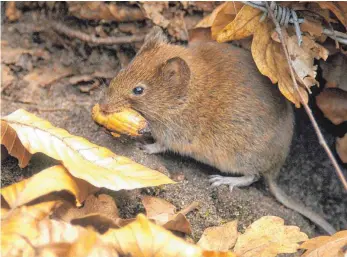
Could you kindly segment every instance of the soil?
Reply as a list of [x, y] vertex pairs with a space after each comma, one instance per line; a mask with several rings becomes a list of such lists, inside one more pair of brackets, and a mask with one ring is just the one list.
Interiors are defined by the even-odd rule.
[[[7, 115], [21, 107], [49, 121], [56, 126], [66, 129], [72, 134], [84, 137], [94, 143], [108, 148], [117, 154], [126, 156], [139, 163], [166, 173], [176, 180], [181, 180], [179, 183], [158, 188], [148, 188], [135, 190], [114, 192], [103, 190], [114, 196], [123, 218], [130, 218], [144, 210], [140, 200], [140, 195], [153, 195], [166, 199], [181, 209], [195, 201], [201, 202], [199, 209], [188, 214], [187, 218], [191, 222], [194, 242], [198, 240], [205, 228], [221, 224], [227, 221], [238, 219], [241, 232], [255, 220], [265, 215], [275, 215], [283, 218], [286, 224], [297, 225], [311, 237], [323, 233], [304, 217], [280, 204], [271, 196], [262, 180], [246, 188], [235, 188], [231, 193], [226, 186], [211, 188], [208, 182], [208, 175], [219, 173], [214, 169], [190, 159], [169, 153], [154, 155], [147, 155], [136, 147], [136, 140], [123, 136], [119, 138], [112, 137], [109, 132], [94, 123], [91, 117], [91, 109], [98, 101], [109, 80], [101, 79], [101, 85], [88, 93], [81, 92], [80, 85], [91, 86], [87, 83], [71, 84], [70, 79], [72, 75], [58, 80], [45, 87], [34, 85], [23, 80], [24, 76], [30, 73], [36, 67], [52, 67], [57, 64], [70, 68], [74, 75], [89, 74], [96, 71], [111, 72], [116, 75], [122, 64], [118, 57], [121, 52], [132, 57], [135, 52], [130, 44], [119, 48], [92, 46], [74, 39], [69, 39], [47, 31], [35, 32], [30, 25], [35, 23], [34, 13], [26, 12], [16, 23], [4, 22], [1, 29], [2, 41], [6, 41], [11, 48], [40, 49], [48, 51], [50, 59], [33, 58], [29, 54], [23, 62], [27, 65], [17, 63], [9, 66], [16, 76], [16, 81], [2, 91], [1, 116]], [[347, 229], [347, 198], [330, 162], [318, 141], [311, 124], [303, 110], [296, 109], [296, 132], [289, 156], [279, 176], [279, 185], [288, 194], [324, 216], [338, 230]], [[29, 177], [56, 162], [42, 154], [36, 154], [25, 169], [20, 169], [15, 158], [9, 156], [2, 161], [1, 178], [2, 187], [16, 182], [24, 178]], [[334, 148], [334, 137], [323, 130], [331, 148]], [[325, 121], [322, 117], [320, 124], [324, 127]], [[347, 170], [345, 166], [344, 171], [347, 176]]]

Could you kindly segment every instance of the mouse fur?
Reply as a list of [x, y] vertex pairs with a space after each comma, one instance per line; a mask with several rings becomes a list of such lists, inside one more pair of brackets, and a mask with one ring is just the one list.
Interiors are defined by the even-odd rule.
[[[276, 86], [272, 84], [268, 78], [260, 74], [249, 52], [231, 45], [212, 42], [195, 42], [186, 47], [170, 44], [161, 29], [156, 26], [147, 37], [143, 45], [131, 63], [114, 78], [100, 103], [101, 111], [111, 113], [125, 107], [132, 108], [142, 114], [149, 124], [152, 135], [157, 142], [143, 147], [148, 153], [158, 153], [168, 150], [190, 157], [219, 169], [222, 173], [244, 175], [240, 177], [224, 177], [217, 175], [211, 177], [210, 181], [215, 185], [228, 184], [231, 188], [235, 186], [247, 186], [257, 180], [260, 175], [264, 176], [271, 191], [282, 204], [303, 214], [330, 234], [335, 232], [334, 228], [316, 213], [289, 198], [276, 184], [276, 177], [288, 154], [293, 136], [294, 118], [291, 105], [281, 94]], [[134, 94], [135, 87], [142, 88], [140, 95]]]

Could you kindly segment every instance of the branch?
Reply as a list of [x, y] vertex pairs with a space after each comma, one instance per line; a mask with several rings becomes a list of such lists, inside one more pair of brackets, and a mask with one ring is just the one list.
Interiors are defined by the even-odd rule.
[[138, 42], [142, 42], [144, 39], [144, 35], [137, 35], [127, 36], [113, 37], [101, 38], [93, 36], [95, 35], [90, 35], [80, 31], [72, 29], [61, 23], [52, 21], [49, 25], [56, 31], [60, 33], [64, 34], [69, 37], [76, 38], [77, 38], [82, 41], [95, 44], [102, 45], [109, 45], [122, 44]]
[[266, 1], [266, 6], [272, 20], [276, 27], [276, 30], [279, 36], [289, 67], [290, 72], [294, 87], [298, 94], [300, 98], [302, 104], [304, 108], [310, 119], [319, 140], [319, 142], [326, 152], [335, 169], [335, 170], [341, 181], [343, 185], [345, 190], [347, 191], [347, 183], [346, 179], [343, 174], [342, 171], [337, 162], [325, 140], [323, 135], [319, 128], [319, 127], [313, 115], [311, 110], [308, 105], [305, 101], [298, 87], [297, 81], [296, 81], [291, 61], [290, 60], [288, 51], [286, 45], [287, 45], [286, 40], [282, 34], [282, 30], [271, 9], [268, 3]]

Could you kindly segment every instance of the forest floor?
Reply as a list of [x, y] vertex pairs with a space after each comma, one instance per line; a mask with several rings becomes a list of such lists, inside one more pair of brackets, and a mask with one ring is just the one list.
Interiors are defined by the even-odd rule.
[[[131, 47], [123, 46], [117, 49], [97, 46], [91, 46], [81, 43], [70, 44], [69, 39], [62, 37], [55, 33], [35, 30], [35, 15], [27, 11], [16, 23], [4, 22], [1, 30], [3, 53], [12, 49], [10, 55], [15, 55], [18, 50], [22, 56], [7, 66], [16, 74], [10, 86], [1, 90], [1, 116], [7, 115], [16, 110], [22, 108], [51, 122], [54, 126], [64, 128], [72, 134], [84, 137], [94, 143], [108, 148], [118, 155], [126, 156], [143, 165], [166, 172], [175, 180], [181, 180], [176, 184], [166, 186], [160, 189], [150, 188], [117, 192], [113, 193], [123, 219], [133, 217], [144, 210], [140, 200], [140, 195], [152, 195], [166, 199], [180, 209], [195, 201], [201, 202], [199, 209], [188, 214], [187, 217], [192, 226], [194, 240], [198, 239], [205, 228], [223, 223], [238, 218], [240, 230], [244, 229], [254, 221], [264, 215], [275, 215], [283, 218], [287, 224], [297, 225], [311, 237], [321, 233], [311, 222], [297, 213], [279, 204], [269, 192], [263, 180], [255, 183], [247, 188], [235, 188], [231, 193], [226, 186], [211, 188], [208, 181], [208, 175], [219, 173], [214, 169], [190, 159], [169, 153], [154, 155], [147, 155], [136, 147], [136, 140], [123, 136], [116, 139], [91, 119], [91, 109], [99, 100], [102, 92], [112, 76], [116, 75], [121, 66], [120, 56], [130, 57], [135, 54]], [[291, 148], [291, 152], [279, 176], [279, 185], [287, 194], [323, 215], [338, 230], [347, 229], [347, 201], [341, 185], [324, 151], [320, 146], [310, 122], [302, 109], [297, 110], [295, 136]], [[2, 187], [31, 176], [44, 168], [51, 166], [55, 161], [41, 154], [36, 154], [27, 168], [20, 169], [15, 158], [9, 157], [2, 161], [1, 178]], [[102, 74], [100, 79], [85, 81], [77, 77], [98, 72]], [[333, 146], [334, 138], [324, 132], [330, 146]], [[55, 79], [55, 71], [62, 76]], [[51, 81], [47, 86], [44, 81]], [[322, 117], [319, 122], [325, 122]]]

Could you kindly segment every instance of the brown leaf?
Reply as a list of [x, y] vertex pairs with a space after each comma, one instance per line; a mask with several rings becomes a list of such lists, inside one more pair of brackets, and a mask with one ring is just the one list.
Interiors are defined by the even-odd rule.
[[238, 236], [237, 226], [237, 222], [236, 220], [227, 223], [220, 226], [210, 227], [206, 229], [197, 244], [198, 245], [203, 249], [207, 250], [222, 251], [227, 251], [232, 248], [235, 244]]
[[345, 247], [347, 246], [347, 230], [343, 230], [338, 232], [331, 236], [321, 236], [314, 238], [308, 240], [299, 247], [307, 250], [301, 257], [341, 257], [345, 256], [346, 251]]
[[76, 198], [76, 205], [81, 207], [81, 204], [89, 194], [96, 191], [96, 188], [85, 181], [74, 177], [61, 165], [57, 165], [46, 169], [29, 178], [1, 189], [1, 193], [4, 198], [11, 208], [15, 208], [47, 194], [58, 191], [66, 190]]
[[37, 238], [40, 234], [38, 230], [38, 223], [49, 215], [54, 208], [55, 208], [62, 203], [54, 201], [56, 202], [45, 202], [31, 206], [23, 206], [10, 212], [6, 214], [1, 216], [1, 256], [17, 256], [18, 252], [21, 252], [21, 248], [22, 249], [29, 246], [26, 241], [26, 239], [32, 239]]
[[341, 138], [336, 138], [336, 150], [339, 156], [342, 161], [342, 162], [347, 163], [347, 133]]
[[346, 56], [342, 54], [336, 54], [334, 55], [329, 57], [329, 58], [326, 63], [322, 61], [321, 60], [320, 65], [323, 71], [322, 75], [327, 82], [326, 85], [328, 87], [337, 87], [346, 91], [347, 91], [347, 56]]
[[328, 9], [333, 13], [334, 13], [339, 20], [345, 27], [347, 30], [347, 3], [342, 1], [343, 2], [324, 1], [320, 2], [320, 1], [315, 2], [322, 8], [324, 9]]
[[73, 15], [81, 19], [94, 20], [119, 21], [118, 22], [134, 21], [143, 20], [145, 19], [143, 12], [138, 8], [134, 7], [130, 7], [126, 5], [121, 5], [114, 3], [107, 3], [95, 1], [89, 2], [68, 2], [69, 12]]
[[155, 197], [147, 196], [142, 197], [142, 202], [146, 211], [147, 217], [152, 220], [157, 224], [162, 226], [167, 229], [182, 232], [187, 234], [191, 234], [191, 227], [189, 222], [184, 215], [197, 207], [197, 203], [193, 203], [189, 206], [176, 214], [175, 212], [176, 208], [175, 206], [163, 199]]
[[72, 74], [72, 70], [61, 65], [57, 64], [56, 63], [53, 67], [49, 67], [37, 68], [35, 69], [31, 72], [24, 76], [23, 80], [27, 81], [30, 84], [34, 87], [40, 86], [45, 87], [50, 85], [59, 80]]
[[4, 65], [2, 65], [1, 68], [1, 92], [6, 88], [12, 84], [15, 80], [15, 77], [11, 70], [8, 66]]
[[105, 114], [100, 111], [100, 107], [98, 104], [93, 107], [92, 112], [92, 116], [93, 120], [110, 130], [113, 131], [131, 136], [139, 136], [143, 133], [140, 132], [145, 129], [148, 125], [146, 120], [136, 111], [132, 109], [128, 108], [121, 110], [121, 111], [109, 114]]
[[274, 257], [281, 253], [295, 253], [299, 247], [299, 242], [306, 241], [308, 238], [306, 234], [300, 231], [299, 227], [293, 226], [284, 226], [284, 222], [281, 218], [273, 216], [264, 216], [250, 225], [246, 230], [244, 234], [240, 235], [237, 240], [234, 251], [238, 256], [247, 257], [261, 256]]
[[6, 3], [6, 9], [5, 13], [8, 20], [12, 22], [15, 21], [17, 21], [22, 15], [21, 11], [19, 11], [16, 7], [16, 2], [14, 1], [10, 1]]
[[115, 155], [109, 149], [101, 147], [91, 143], [84, 138], [71, 135], [65, 130], [54, 127], [52, 124], [29, 113], [21, 109], [1, 119], [15, 130], [24, 147], [32, 154], [38, 152], [42, 152], [55, 159], [60, 160], [67, 170], [74, 176], [84, 180], [97, 187], [105, 187], [113, 190], [130, 189], [160, 185], [174, 182], [164, 175], [158, 172], [136, 163], [125, 157]]
[[[243, 6], [241, 10], [237, 14], [234, 20], [226, 26], [223, 30], [218, 33], [217, 38], [217, 42], [224, 42], [232, 40], [238, 40], [253, 35], [251, 50], [253, 58], [260, 72], [271, 79], [272, 83], [278, 83], [279, 88], [283, 95], [298, 106], [300, 106], [300, 99], [297, 92], [294, 90], [292, 80], [290, 76], [288, 64], [282, 49], [280, 43], [274, 41], [271, 37], [274, 27], [273, 23], [270, 20], [261, 22], [259, 20], [262, 14], [260, 10], [249, 6]], [[299, 89], [307, 103], [308, 97], [307, 92], [302, 88]]]
[[6, 121], [1, 121], [1, 144], [5, 146], [9, 154], [17, 158], [18, 160], [19, 167], [23, 168], [27, 166], [30, 160], [32, 155], [26, 149], [21, 142], [17, 135], [15, 130], [8, 125]]
[[168, 2], [166, 1], [159, 2], [157, 1], [150, 2], [145, 1], [147, 2], [143, 2], [142, 7], [144, 11], [147, 18], [151, 20], [152, 20], [153, 23], [163, 28], [167, 28], [170, 22], [170, 21], [165, 18], [162, 13], [163, 11], [169, 7]]
[[327, 118], [332, 121], [335, 125], [337, 125], [345, 121], [347, 121], [347, 91], [342, 90], [338, 88], [327, 88], [317, 96], [316, 97], [316, 101], [318, 106]]
[[217, 252], [205, 251], [195, 245], [187, 243], [182, 239], [175, 236], [170, 232], [161, 227], [150, 222], [143, 214], [139, 214], [135, 221], [124, 227], [119, 229], [111, 229], [105, 233], [102, 237], [105, 242], [113, 245], [116, 250], [120, 255], [141, 257], [158, 256], [174, 257], [175, 256], [196, 257], [204, 256], [235, 257], [237, 256], [230, 252]]
[[33, 56], [47, 60], [50, 58], [50, 54], [46, 50], [40, 49], [34, 49], [14, 48], [10, 47], [9, 43], [6, 41], [1, 41], [1, 62], [4, 64], [17, 64], [17, 63], [23, 54], [29, 54]]
[[302, 32], [307, 32], [312, 36], [316, 37], [320, 37], [321, 36], [323, 32], [323, 28], [321, 22], [308, 18], [310, 17], [305, 17], [304, 21], [300, 24], [300, 28]]

